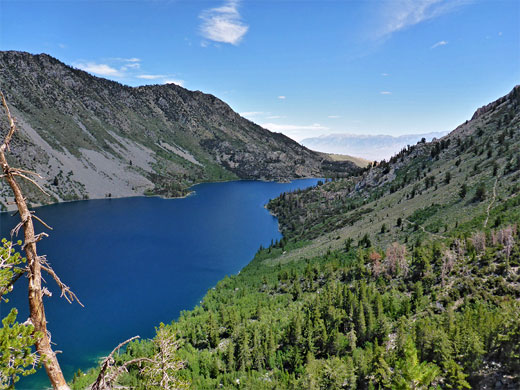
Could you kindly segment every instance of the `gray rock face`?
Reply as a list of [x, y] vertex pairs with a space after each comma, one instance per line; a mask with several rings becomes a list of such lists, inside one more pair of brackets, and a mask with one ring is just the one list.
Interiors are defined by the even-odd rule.
[[[238, 115], [224, 102], [214, 96], [197, 91], [193, 92], [174, 84], [146, 86], [134, 88], [94, 76], [66, 65], [46, 54], [34, 55], [22, 52], [0, 52], [0, 85], [17, 120], [19, 131], [12, 145], [12, 165], [25, 167], [41, 173], [45, 178], [38, 181], [52, 196], [48, 199], [27, 186], [33, 203], [46, 203], [74, 199], [140, 195], [146, 192], [170, 196], [184, 195], [187, 187], [198, 182], [237, 179], [285, 180], [296, 178], [329, 175], [347, 175], [356, 170], [353, 164], [337, 163], [302, 146], [282, 134], [273, 133]], [[4, 205], [9, 199], [9, 190], [0, 186], [0, 200]]]

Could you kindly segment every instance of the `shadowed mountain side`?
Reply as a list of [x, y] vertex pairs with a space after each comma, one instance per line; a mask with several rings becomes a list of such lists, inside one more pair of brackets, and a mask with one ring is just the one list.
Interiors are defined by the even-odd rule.
[[[237, 179], [288, 180], [294, 178], [345, 175], [357, 170], [353, 163], [337, 163], [302, 146], [282, 134], [273, 133], [240, 116], [225, 103], [214, 96], [197, 91], [190, 91], [174, 84], [131, 87], [93, 76], [85, 72], [71, 67], [46, 54], [34, 55], [22, 52], [0, 52], [0, 86], [6, 95], [20, 130], [12, 144], [13, 165], [26, 167], [42, 174], [45, 178], [38, 181], [51, 195], [50, 199], [38, 194], [31, 187], [31, 200], [37, 204], [77, 199], [140, 195], [144, 193], [178, 196], [185, 194], [188, 187], [198, 182]], [[4, 205], [10, 198], [8, 191], [3, 187], [2, 194]]]

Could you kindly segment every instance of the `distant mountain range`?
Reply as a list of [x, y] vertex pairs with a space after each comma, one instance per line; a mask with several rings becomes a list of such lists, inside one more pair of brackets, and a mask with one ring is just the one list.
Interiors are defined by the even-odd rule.
[[440, 138], [449, 132], [432, 132], [425, 134], [419, 134], [403, 135], [395, 137], [388, 135], [368, 135], [346, 134], [332, 134], [309, 138], [302, 140], [301, 144], [309, 148], [320, 152], [340, 154], [355, 156], [374, 161], [387, 160], [402, 149], [408, 145], [414, 145], [424, 137], [428, 142], [435, 138]]
[[[140, 195], [144, 193], [177, 196], [184, 195], [188, 187], [198, 182], [240, 179], [286, 180], [296, 178], [348, 174], [357, 168], [350, 161], [336, 162], [327, 156], [312, 151], [283, 135], [271, 132], [240, 116], [224, 102], [214, 96], [197, 91], [191, 91], [174, 84], [131, 87], [97, 77], [69, 66], [46, 54], [35, 55], [16, 51], [0, 51], [0, 86], [17, 121], [19, 130], [11, 145], [13, 164], [36, 171], [45, 177], [38, 182], [52, 197], [43, 196], [30, 185], [26, 190], [34, 204], [52, 203], [66, 200]], [[0, 208], [11, 200], [10, 190], [0, 183]]]

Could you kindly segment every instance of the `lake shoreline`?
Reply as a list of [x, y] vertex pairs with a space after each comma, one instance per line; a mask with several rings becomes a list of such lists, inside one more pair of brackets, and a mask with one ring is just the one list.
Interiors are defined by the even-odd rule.
[[[40, 208], [37, 215], [54, 228], [52, 234], [39, 245], [39, 252], [45, 253], [62, 280], [66, 281], [85, 304], [85, 309], [65, 302], [50, 280], [47, 286], [56, 298], [47, 299], [45, 309], [57, 348], [63, 351], [59, 360], [67, 379], [71, 379], [76, 370], [92, 367], [92, 358], [101, 355], [123, 340], [138, 334], [144, 338], [154, 337], [154, 327], [161, 322], [168, 323], [177, 319], [182, 311], [194, 309], [212, 287], [228, 275], [236, 275], [253, 260], [259, 246], [268, 246], [270, 242], [281, 239], [278, 221], [263, 207], [269, 200], [283, 193], [313, 186], [320, 179], [303, 179], [287, 183], [239, 180], [194, 185], [189, 195], [179, 199], [140, 196], [121, 198], [98, 199], [94, 202], [68, 202]], [[11, 303], [19, 309], [19, 319], [27, 316], [27, 297], [21, 280], [11, 294]], [[38, 374], [23, 379], [18, 388], [33, 390], [45, 388], [47, 377], [42, 370]], [[1, 213], [2, 236], [8, 236], [10, 230], [17, 222], [17, 216]], [[70, 259], [70, 248], [74, 248], [75, 256]]]
[[[179, 196], [174, 196], [170, 197], [158, 194], [152, 194], [148, 195], [144, 194], [138, 195], [131, 195], [96, 197], [83, 199], [63, 200], [58, 200], [60, 201], [45, 204], [28, 202], [30, 209], [37, 209], [48, 206], [78, 202], [102, 200], [137, 198], [155, 198], [153, 197], [164, 199], [183, 199], [193, 195], [194, 191], [189, 191], [187, 194]], [[234, 179], [218, 181], [204, 181], [196, 183], [189, 187], [187, 187], [188, 190], [196, 186], [203, 184], [212, 184], [249, 181], [256, 182], [277, 183], [279, 184], [290, 183], [296, 180], [301, 180], [314, 179], [323, 180], [323, 178], [311, 177], [300, 177], [291, 179], [277, 180], [255, 179]], [[7, 210], [0, 210], [0, 215], [7, 213], [18, 211], [16, 204], [14, 202], [14, 198], [8, 197], [6, 201], [7, 206]]]

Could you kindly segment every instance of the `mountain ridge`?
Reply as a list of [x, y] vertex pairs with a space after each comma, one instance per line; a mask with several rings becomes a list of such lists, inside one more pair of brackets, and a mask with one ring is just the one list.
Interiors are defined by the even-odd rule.
[[[315, 253], [321, 253], [330, 246], [334, 248], [342, 245], [342, 239], [361, 239], [364, 234], [372, 235], [379, 245], [385, 245], [394, 240], [400, 241], [411, 236], [429, 240], [448, 224], [465, 224], [482, 225], [484, 221], [483, 213], [492, 213], [500, 204], [497, 199], [506, 199], [517, 194], [520, 176], [520, 86], [517, 85], [506, 95], [489, 104], [477, 109], [473, 118], [463, 123], [443, 137], [431, 142], [419, 142], [415, 145], [406, 147], [387, 161], [381, 161], [369, 168], [360, 176], [325, 183], [321, 186], [294, 194], [287, 194], [275, 200], [268, 206], [278, 218], [283, 234], [289, 239], [312, 239]], [[430, 225], [425, 226], [404, 222], [423, 212], [429, 213]], [[490, 205], [493, 193], [497, 201]], [[295, 257], [295, 252], [285, 257]], [[401, 219], [401, 224], [396, 225], [397, 219]], [[410, 229], [402, 230], [405, 225]]]
[[[441, 139], [406, 147], [387, 161], [372, 164], [358, 176], [320, 182], [315, 187], [282, 194], [266, 206], [278, 218], [283, 238], [266, 248], [261, 247], [253, 260], [238, 274], [225, 278], [209, 291], [199, 305], [164, 327], [179, 346], [177, 357], [186, 363], [176, 375], [198, 389], [415, 389], [518, 389], [520, 382], [520, 95], [519, 85], [513, 91]], [[121, 361], [130, 362], [137, 357], [153, 358], [158, 352], [152, 345], [163, 338], [160, 329], [152, 342], [144, 340], [129, 346]], [[140, 367], [134, 366], [119, 379], [118, 385], [146, 389]], [[75, 375], [73, 389], [85, 389], [100, 373], [97, 368]]]
[[[214, 96], [197, 91], [190, 91], [174, 84], [131, 87], [95, 76], [69, 66], [47, 54], [34, 55], [26, 52], [0, 51], [0, 85], [17, 120], [19, 132], [12, 144], [12, 162], [40, 173], [46, 178], [37, 182], [52, 196], [47, 198], [27, 186], [32, 203], [40, 204], [79, 199], [159, 194], [165, 196], [181, 196], [186, 194], [187, 188], [198, 182], [240, 179], [281, 180], [329, 175], [347, 175], [358, 169], [349, 162], [338, 163], [309, 150], [282, 134], [272, 133], [237, 114], [226, 103]], [[3, 207], [10, 201], [9, 191], [4, 186], [0, 191]]]

